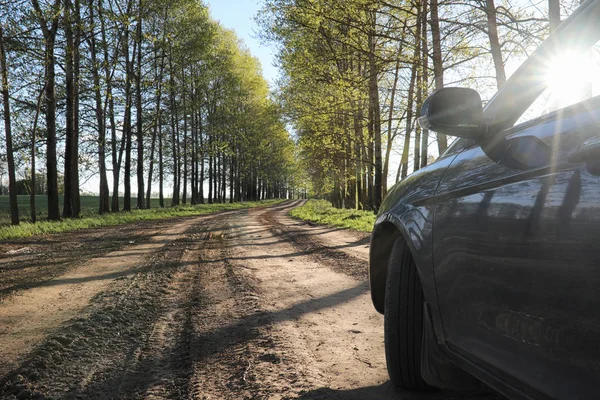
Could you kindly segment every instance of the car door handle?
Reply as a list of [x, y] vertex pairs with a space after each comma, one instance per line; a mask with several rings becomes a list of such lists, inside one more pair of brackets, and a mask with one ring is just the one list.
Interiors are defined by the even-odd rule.
[[568, 157], [568, 162], [573, 163], [577, 163], [591, 161], [600, 159], [600, 136], [596, 136], [586, 141], [574, 152]]

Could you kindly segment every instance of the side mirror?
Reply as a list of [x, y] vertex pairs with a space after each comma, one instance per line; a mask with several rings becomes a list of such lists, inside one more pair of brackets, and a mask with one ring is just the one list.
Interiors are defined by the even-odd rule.
[[422, 128], [449, 135], [461, 137], [476, 140], [481, 139], [483, 131], [482, 127], [483, 111], [482, 102], [479, 94], [474, 90], [466, 88], [451, 87], [438, 90], [429, 96], [424, 103], [421, 112], [421, 116], [418, 121]]

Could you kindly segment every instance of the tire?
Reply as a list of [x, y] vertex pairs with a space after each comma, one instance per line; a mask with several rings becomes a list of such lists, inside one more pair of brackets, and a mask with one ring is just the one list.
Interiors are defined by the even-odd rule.
[[431, 388], [422, 378], [421, 369], [421, 360], [423, 329], [423, 309], [424, 295], [413, 258], [403, 238], [399, 237], [395, 242], [388, 263], [386, 282], [384, 319], [385, 352], [389, 377], [394, 385], [413, 390], [426, 390]]

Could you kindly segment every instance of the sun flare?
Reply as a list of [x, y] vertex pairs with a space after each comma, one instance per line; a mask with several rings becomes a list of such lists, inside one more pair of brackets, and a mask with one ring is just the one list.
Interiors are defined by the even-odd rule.
[[551, 61], [545, 77], [547, 84], [551, 102], [558, 107], [564, 107], [576, 103], [585, 99], [591, 97], [593, 72], [595, 68], [589, 53], [566, 53], [556, 57]]

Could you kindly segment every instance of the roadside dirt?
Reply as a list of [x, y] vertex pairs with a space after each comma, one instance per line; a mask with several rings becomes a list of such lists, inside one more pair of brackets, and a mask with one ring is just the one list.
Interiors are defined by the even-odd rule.
[[[115, 248], [103, 241], [127, 240], [127, 235], [116, 228], [70, 237], [72, 249], [89, 246], [95, 248], [75, 261], [57, 251], [56, 257], [39, 257], [31, 275], [23, 274], [17, 284], [4, 281], [28, 253], [6, 254], [6, 247], [23, 248], [23, 243], [1, 245], [0, 287], [19, 287], [5, 293], [0, 305], [0, 399], [58, 398], [71, 399], [391, 399], [465, 399], [462, 395], [443, 393], [421, 394], [395, 390], [388, 382], [384, 359], [382, 318], [372, 307], [365, 278], [369, 236], [343, 230], [311, 226], [285, 216], [295, 202], [267, 208], [235, 211], [223, 214], [136, 226], [135, 238]], [[35, 251], [42, 254], [49, 242], [60, 246], [59, 238], [43, 238]], [[471, 399], [496, 399], [495, 394]]]
[[50, 280], [68, 271], [72, 268], [89, 259], [136, 244], [146, 242], [160, 231], [185, 220], [183, 219], [172, 219], [159, 221], [144, 221], [123, 226], [88, 229], [57, 235], [46, 235], [8, 241], [0, 242], [0, 300], [7, 296]]

